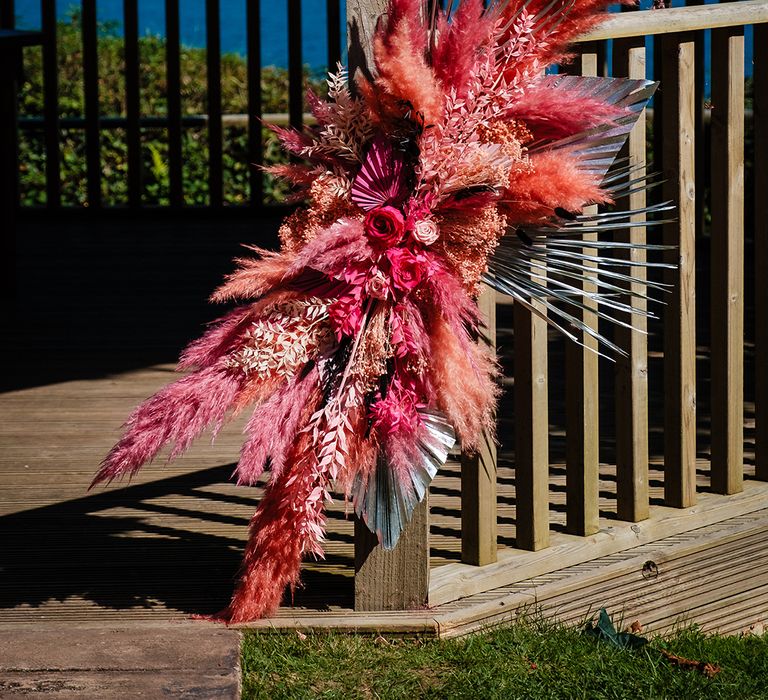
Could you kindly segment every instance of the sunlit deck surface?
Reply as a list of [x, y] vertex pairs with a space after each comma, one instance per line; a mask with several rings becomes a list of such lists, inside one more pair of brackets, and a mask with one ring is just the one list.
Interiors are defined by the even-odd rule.
[[[205, 298], [228, 269], [240, 242], [274, 242], [275, 221], [114, 218], [101, 220], [24, 221], [19, 230], [19, 312], [3, 342], [3, 391], [0, 395], [0, 624], [185, 618], [192, 614], [211, 614], [227, 605], [252, 513], [260, 498], [260, 489], [237, 487], [228, 481], [238, 457], [243, 419], [235, 420], [214, 442], [202, 438], [187, 455], [167, 465], [161, 460], [147, 467], [131, 482], [87, 490], [98, 463], [118, 437], [121, 423], [136, 404], [174, 378], [173, 363], [181, 347], [221, 311], [206, 305]], [[305, 564], [304, 583], [281, 614], [287, 616], [353, 608], [353, 524], [339, 498], [329, 509], [326, 559]], [[431, 566], [460, 560], [460, 486], [458, 465], [453, 462], [435, 479], [431, 492]], [[550, 512], [553, 530], [565, 528], [565, 488], [562, 371], [556, 359], [562, 352], [562, 341], [553, 340], [550, 381], [551, 411]], [[508, 381], [500, 412], [499, 547], [515, 547], [515, 487], [511, 385]], [[662, 504], [662, 384], [654, 365], [659, 343], [652, 338], [651, 376], [652, 503]], [[615, 475], [611, 442], [602, 445], [600, 506], [604, 525], [615, 520]], [[603, 363], [601, 420], [610, 432], [612, 405], [612, 366]], [[507, 310], [499, 307], [500, 347], [508, 371], [511, 340]], [[699, 430], [704, 437], [707, 429], [707, 378], [703, 368], [699, 378]], [[752, 405], [746, 402], [748, 474], [752, 475]], [[698, 484], [705, 491], [709, 483], [707, 453], [699, 454]], [[758, 539], [764, 559], [768, 548], [768, 519]], [[758, 594], [768, 596], [768, 580]], [[748, 388], [752, 364], [747, 357]]]

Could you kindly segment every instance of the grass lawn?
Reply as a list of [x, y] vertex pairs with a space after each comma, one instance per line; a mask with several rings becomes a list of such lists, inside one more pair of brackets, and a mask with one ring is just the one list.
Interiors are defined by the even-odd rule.
[[[768, 698], [768, 635], [736, 637], [707, 636], [692, 627], [666, 637], [653, 637], [648, 645], [638, 649], [621, 648], [585, 635], [580, 629], [535, 620], [495, 629], [485, 634], [450, 641], [365, 637], [334, 634], [308, 636], [246, 633], [242, 644], [243, 698], [401, 698], [411, 700], [419, 698], [525, 699], [552, 698], [618, 699], [623, 698], [685, 698]], [[664, 657], [661, 650], [692, 660], [708, 662], [720, 668], [711, 678], [696, 668], [682, 668]]]

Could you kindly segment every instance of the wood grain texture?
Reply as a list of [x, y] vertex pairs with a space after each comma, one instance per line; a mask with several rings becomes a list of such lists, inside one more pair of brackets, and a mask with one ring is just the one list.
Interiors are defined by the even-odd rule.
[[[570, 533], [580, 535], [592, 534], [597, 531], [599, 518], [598, 496], [599, 462], [599, 397], [597, 341], [586, 333], [580, 331], [577, 335], [580, 344], [566, 341], [566, 448], [567, 528]], [[596, 76], [598, 68], [598, 53], [588, 44], [578, 59], [581, 76]], [[575, 309], [573, 315], [592, 328], [597, 329], [596, 302], [586, 296], [583, 303], [588, 309]], [[568, 280], [569, 284], [582, 290], [587, 294], [594, 294], [598, 290], [593, 282]], [[584, 233], [582, 240], [597, 240], [597, 233]], [[593, 248], [585, 248], [582, 252], [586, 255], [595, 255], [597, 251]], [[585, 214], [596, 213], [597, 207], [585, 207]], [[585, 266], [596, 268], [596, 264], [585, 262]]]
[[350, 77], [354, 78], [355, 71], [360, 70], [365, 74], [370, 74], [369, 68], [372, 64], [372, 38], [379, 18], [385, 13], [388, 4], [387, 0], [348, 0], [346, 7], [348, 52], [348, 60]]
[[738, 2], [724, 4], [687, 7], [666, 8], [661, 12], [654, 10], [615, 14], [601, 23], [598, 27], [581, 37], [580, 41], [591, 41], [629, 37], [677, 33], [714, 28], [768, 22], [768, 0], [743, 0]]
[[354, 603], [356, 611], [405, 610], [423, 607], [427, 601], [429, 581], [429, 517], [428, 496], [414, 509], [411, 519], [393, 550], [387, 551], [378, 543], [378, 539], [359, 518], [355, 518], [355, 574]]
[[743, 477], [744, 324], [744, 37], [742, 28], [726, 28], [712, 31], [712, 107], [711, 263], [711, 486], [717, 493], [734, 493], [741, 490]]
[[[515, 467], [517, 547], [535, 551], [549, 546], [548, 441], [548, 383], [547, 360], [547, 324], [545, 320], [526, 309], [520, 304], [514, 304], [514, 366], [515, 380], [514, 397], [515, 419]], [[545, 310], [539, 305], [543, 314]]]
[[[276, 618], [238, 625], [242, 628], [281, 632], [335, 630], [343, 633], [392, 634], [422, 634], [450, 638], [484, 630], [493, 625], [513, 621], [533, 603], [547, 616], [574, 625], [602, 606], [623, 615], [625, 622], [639, 618], [647, 630], [657, 632], [666, 629], [682, 618], [700, 625], [708, 631], [722, 630], [743, 631], [768, 613], [768, 588], [765, 584], [765, 566], [768, 561], [768, 510], [758, 510], [751, 514], [722, 521], [681, 536], [673, 536], [637, 546], [621, 554], [597, 558], [585, 564], [565, 567], [549, 575], [534, 577], [484, 593], [473, 594], [458, 601], [445, 603], [423, 612], [354, 613], [346, 612], [281, 611]], [[657, 576], [644, 575], [643, 570], [649, 560], [656, 565]], [[733, 553], [738, 553], [738, 565], [733, 564]]]
[[663, 137], [662, 166], [666, 180], [663, 189], [664, 199], [671, 200], [677, 205], [677, 221], [664, 226], [664, 243], [676, 247], [667, 256], [667, 261], [677, 264], [677, 269], [666, 272], [665, 277], [672, 290], [668, 296], [664, 314], [665, 454], [665, 501], [669, 505], [685, 509], [696, 501], [695, 468], [696, 449], [695, 298], [695, 204], [696, 194], [694, 145], [695, 141], [694, 70], [695, 44], [689, 35], [664, 36], [662, 50], [662, 77], [664, 106], [662, 122]]
[[631, 524], [614, 521], [601, 522], [601, 531], [588, 537], [557, 533], [551, 534], [551, 546], [542, 552], [528, 552], [521, 549], [500, 549], [497, 563], [478, 568], [456, 563], [447, 564], [432, 570], [429, 597], [430, 605], [437, 605], [541, 575], [650, 542], [743, 515], [765, 507], [768, 497], [768, 485], [757, 482], [746, 482], [743, 492], [727, 497], [716, 494], [701, 493], [698, 504], [685, 509], [652, 505], [649, 518], [640, 523]]
[[754, 269], [756, 282], [755, 287], [755, 430], [755, 461], [757, 478], [768, 480], [768, 285], [760, 283], [765, 277], [768, 266], [768, 193], [768, 24], [754, 27], [754, 95], [753, 102], [754, 156], [752, 160], [754, 169], [754, 230], [755, 252]]
[[[429, 574], [429, 517], [428, 498], [415, 508], [411, 519], [394, 550], [386, 551], [377, 542], [376, 538], [359, 519], [355, 519], [355, 610], [385, 610], [413, 608], [425, 604], [427, 599]], [[349, 0], [346, 4], [350, 76], [358, 69], [365, 71], [371, 60], [371, 40], [378, 18], [387, 6], [385, 0]]]
[[[497, 561], [497, 451], [495, 437], [485, 434], [479, 451], [471, 455], [463, 453], [461, 459], [461, 559], [464, 563], [481, 566]], [[485, 285], [478, 301], [481, 313], [486, 320], [485, 334], [494, 351], [496, 346], [496, 293]]]
[[[631, 322], [633, 330], [616, 325], [615, 332], [616, 343], [627, 352], [626, 357], [617, 357], [615, 365], [615, 396], [617, 483], [617, 514], [620, 519], [636, 522], [648, 518], [649, 508], [648, 479], [649, 447], [648, 426], [648, 361], [647, 318], [640, 313], [624, 319]], [[613, 52], [614, 75], [640, 79], [645, 77], [646, 59], [644, 38], [615, 41]], [[629, 136], [624, 152], [632, 165], [640, 168], [633, 177], [645, 176], [646, 171], [646, 116], [643, 110]], [[616, 233], [615, 240], [626, 243], [641, 244], [646, 243], [646, 228], [636, 227]], [[646, 191], [639, 189], [617, 203], [618, 209], [643, 209], [646, 205]], [[626, 271], [633, 278], [628, 291], [643, 295], [647, 269], [636, 265]], [[645, 250], [631, 249], [625, 257], [635, 263], [646, 262]], [[621, 300], [630, 303], [640, 311], [647, 310], [645, 298], [628, 296]], [[640, 222], [644, 216], [637, 215], [631, 220]]]

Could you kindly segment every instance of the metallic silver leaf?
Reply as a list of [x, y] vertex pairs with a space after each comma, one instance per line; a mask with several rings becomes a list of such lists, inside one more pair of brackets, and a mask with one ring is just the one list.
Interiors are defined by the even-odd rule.
[[378, 538], [385, 550], [392, 550], [397, 543], [416, 506], [426, 496], [430, 484], [438, 470], [447, 460], [449, 452], [456, 442], [454, 429], [443, 414], [438, 411], [419, 409], [420, 425], [417, 441], [418, 458], [412, 466], [408, 481], [404, 483], [387, 462], [384, 455], [380, 454], [373, 472], [365, 479], [359, 476], [355, 479], [352, 490], [352, 499], [355, 512]]

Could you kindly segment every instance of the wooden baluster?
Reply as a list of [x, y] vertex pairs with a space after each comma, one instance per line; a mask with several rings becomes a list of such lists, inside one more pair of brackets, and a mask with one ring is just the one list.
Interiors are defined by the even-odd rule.
[[288, 8], [289, 32], [288, 36], [289, 64], [289, 93], [288, 97], [289, 119], [290, 126], [301, 130], [303, 122], [303, 103], [304, 99], [303, 78], [302, 35], [301, 23], [302, 17], [302, 0], [288, 0]]
[[743, 29], [739, 27], [712, 30], [712, 108], [711, 257], [711, 486], [715, 492], [727, 494], [739, 492], [743, 487], [744, 260], [744, 222], [743, 218], [744, 160], [744, 42]]
[[327, 30], [327, 55], [328, 71], [335, 71], [337, 63], [341, 60], [341, 30], [340, 23], [341, 19], [340, 10], [340, 0], [326, 0]]
[[[583, 535], [594, 534], [599, 528], [599, 398], [597, 340], [585, 333], [580, 333], [578, 337], [583, 346], [567, 339], [565, 356], [566, 366], [566, 494], [567, 528], [572, 534]], [[596, 76], [598, 71], [598, 54], [596, 45], [584, 46], [580, 58], [580, 73], [584, 76]], [[597, 328], [597, 315], [589, 311], [577, 309], [572, 313], [583, 322], [593, 328]], [[597, 292], [596, 284], [569, 280], [569, 284], [580, 287], [587, 293]], [[597, 240], [597, 233], [582, 233], [583, 240]], [[591, 309], [597, 309], [597, 302], [584, 298], [584, 304]], [[588, 207], [584, 213], [596, 213], [597, 207]], [[583, 249], [585, 254], [596, 254], [596, 249]]]
[[[617, 514], [619, 519], [635, 522], [649, 518], [648, 470], [649, 456], [648, 413], [648, 361], [647, 320], [643, 315], [635, 314], [625, 320], [632, 321], [633, 331], [620, 326], [615, 327], [616, 344], [627, 352], [627, 357], [616, 357], [615, 374], [615, 398], [617, 485]], [[644, 39], [641, 37], [615, 41], [613, 51], [614, 75], [640, 79], [645, 78], [646, 62]], [[629, 157], [631, 166], [644, 166], [631, 176], [638, 178], [645, 174], [646, 150], [646, 117], [643, 111], [630, 134], [624, 153]], [[646, 243], [646, 230], [642, 226], [621, 231], [614, 236], [617, 241], [636, 244]], [[646, 205], [646, 192], [642, 189], [622, 199], [618, 205], [619, 209], [643, 209]], [[626, 269], [633, 279], [630, 291], [643, 294], [646, 270], [639, 266]], [[629, 260], [640, 263], [645, 261], [646, 255], [644, 250], [631, 250], [627, 255]], [[645, 310], [646, 302], [643, 298], [627, 296], [623, 301], [630, 303], [640, 310]], [[643, 215], [636, 215], [632, 221], [643, 221]]]
[[[514, 360], [515, 454], [516, 514], [516, 546], [523, 549], [538, 550], [549, 546], [549, 481], [548, 438], [547, 325], [545, 320], [517, 303], [514, 306]], [[535, 307], [545, 314], [544, 306], [534, 301]]]
[[[464, 563], [481, 566], [497, 561], [497, 450], [492, 436], [485, 435], [480, 450], [473, 455], [462, 454], [461, 471], [461, 558]], [[486, 320], [487, 339], [495, 353], [496, 345], [496, 292], [485, 285], [478, 301], [482, 315]]]
[[181, 94], [180, 43], [180, 29], [179, 0], [165, 0], [166, 42], [166, 73], [167, 87], [169, 199], [170, 205], [174, 207], [182, 207], [184, 202], [183, 187], [182, 115]]
[[755, 292], [755, 470], [757, 479], [768, 480], [768, 287], [765, 283], [765, 277], [768, 270], [768, 170], [768, 24], [754, 25], [754, 47], [753, 60], [754, 64], [753, 103], [754, 152], [752, 160], [754, 171], [754, 190]]
[[[707, 170], [707, 161], [708, 156], [706, 152], [705, 107], [704, 89], [705, 77], [705, 30], [696, 30], [693, 35], [695, 46], [695, 144], [696, 182], [701, 183], [705, 181]], [[707, 204], [704, 192], [699, 192], [696, 201], [696, 232], [697, 238], [703, 236], [705, 224], [705, 209]], [[684, 4], [688, 7], [705, 5], [704, 0], [685, 0]], [[725, 2], [730, 0], [721, 0]]]
[[43, 75], [45, 134], [46, 182], [46, 205], [48, 209], [61, 207], [60, 134], [58, 100], [57, 24], [55, 3], [50, 2], [41, 2], [41, 26], [46, 39], [43, 48]]
[[[411, 520], [402, 534], [398, 545], [391, 551], [384, 550], [363, 522], [356, 518], [355, 523], [355, 610], [380, 610], [414, 608], [426, 603], [429, 583], [429, 522], [428, 495], [413, 511]], [[347, 0], [347, 19], [349, 48], [350, 76], [353, 77], [356, 69], [363, 69], [370, 64], [371, 39], [376, 21], [386, 8], [387, 0]]]
[[667, 260], [678, 265], [677, 269], [665, 272], [666, 283], [672, 285], [664, 315], [665, 453], [665, 500], [668, 505], [681, 508], [693, 505], [696, 500], [695, 469], [696, 465], [695, 302], [695, 167], [694, 42], [688, 34], [674, 34], [664, 37], [661, 54], [664, 109], [662, 118], [664, 187], [664, 196], [677, 204], [677, 221], [664, 226], [664, 243], [677, 247], [667, 254]]

